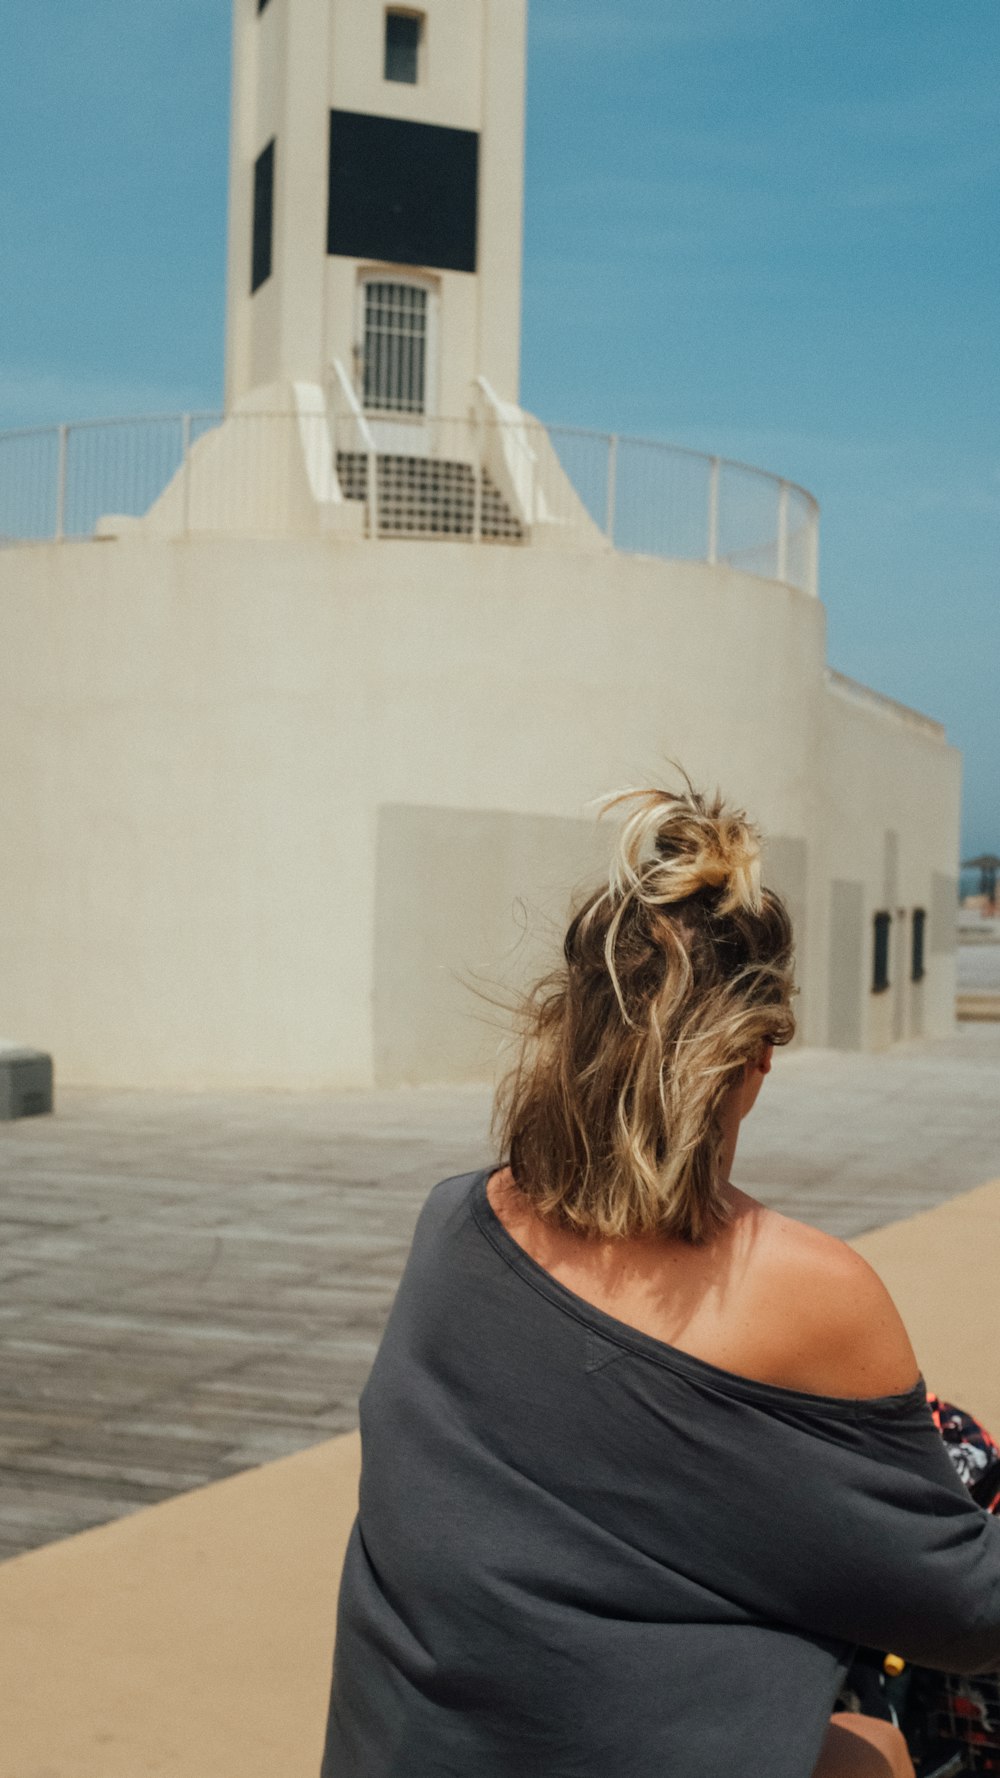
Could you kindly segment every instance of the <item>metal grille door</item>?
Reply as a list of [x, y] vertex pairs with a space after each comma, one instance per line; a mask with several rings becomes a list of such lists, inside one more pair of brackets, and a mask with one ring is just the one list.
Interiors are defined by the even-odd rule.
[[363, 403], [365, 410], [421, 416], [425, 411], [428, 332], [428, 290], [416, 284], [371, 280], [364, 285]]

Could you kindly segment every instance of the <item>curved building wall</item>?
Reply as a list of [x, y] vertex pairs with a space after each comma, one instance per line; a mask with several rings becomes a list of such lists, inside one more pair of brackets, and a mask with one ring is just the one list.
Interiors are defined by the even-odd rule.
[[[676, 755], [698, 781], [747, 806], [767, 831], [766, 875], [789, 897], [799, 936], [801, 1040], [824, 1045], [848, 1026], [831, 1011], [831, 878], [862, 883], [864, 897], [881, 895], [886, 856], [870, 835], [896, 831], [906, 893], [928, 899], [932, 873], [948, 874], [957, 844], [957, 758], [944, 742], [837, 697], [825, 681], [823, 606], [810, 596], [722, 568], [622, 556], [443, 543], [141, 539], [16, 549], [0, 557], [0, 795], [7, 854], [0, 926], [0, 1034], [53, 1050], [63, 1080], [126, 1085], [362, 1086], [375, 1081], [481, 1078], [495, 1068], [501, 1017], [464, 984], [505, 991], [536, 966], [552, 943], [571, 891], [589, 878], [607, 842], [586, 804], [603, 791], [646, 780]], [[922, 1019], [927, 1032], [951, 1027], [952, 959], [931, 950]], [[856, 1042], [867, 1048], [883, 1040], [865, 997]]]
[[[961, 771], [960, 753], [944, 743], [939, 726], [838, 675], [829, 674], [823, 707], [824, 767], [818, 829], [825, 859], [820, 875], [828, 896], [827, 1043], [832, 1047], [884, 1049], [896, 1041], [946, 1033], [954, 1022]], [[890, 914], [887, 988], [873, 992], [874, 918], [879, 911]], [[913, 980], [913, 921], [915, 909], [925, 913], [924, 976]]]

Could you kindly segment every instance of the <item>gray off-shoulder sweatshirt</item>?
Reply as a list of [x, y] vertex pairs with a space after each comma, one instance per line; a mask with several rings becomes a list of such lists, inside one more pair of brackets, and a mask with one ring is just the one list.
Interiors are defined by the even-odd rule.
[[361, 1499], [342, 1574], [323, 1778], [809, 1778], [853, 1646], [891, 1650], [916, 1663], [968, 1673], [1000, 1667], [1000, 1523], [976, 1506], [957, 1476], [927, 1409], [922, 1382], [904, 1395], [856, 1401], [825, 1397], [744, 1379], [628, 1327], [563, 1288], [508, 1235], [487, 1201], [488, 1169], [441, 1182], [424, 1205], [393, 1310], [361, 1403]]

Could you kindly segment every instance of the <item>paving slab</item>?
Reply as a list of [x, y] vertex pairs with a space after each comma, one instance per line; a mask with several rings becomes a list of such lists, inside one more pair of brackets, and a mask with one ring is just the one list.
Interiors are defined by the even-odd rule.
[[[489, 1094], [476, 1087], [353, 1094], [178, 1094], [61, 1090], [55, 1115], [0, 1127], [0, 1557], [24, 1551], [325, 1439], [356, 1424], [357, 1402], [393, 1297], [419, 1207], [437, 1178], [490, 1162]], [[743, 1128], [733, 1177], [775, 1207], [847, 1237], [923, 1211], [1000, 1173], [1000, 1026], [960, 1025], [947, 1041], [903, 1044], [881, 1056], [804, 1049], [780, 1052], [753, 1113]]]

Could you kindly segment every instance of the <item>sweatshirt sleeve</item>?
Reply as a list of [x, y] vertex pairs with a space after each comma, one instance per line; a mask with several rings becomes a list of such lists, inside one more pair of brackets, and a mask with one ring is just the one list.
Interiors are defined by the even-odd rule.
[[785, 1498], [787, 1514], [780, 1542], [786, 1551], [785, 1578], [802, 1629], [897, 1654], [919, 1665], [967, 1674], [1000, 1669], [1000, 1522], [977, 1505], [956, 1473], [921, 1391], [860, 1413], [846, 1435], [830, 1441], [812, 1440], [811, 1463], [803, 1470], [803, 1490]]

